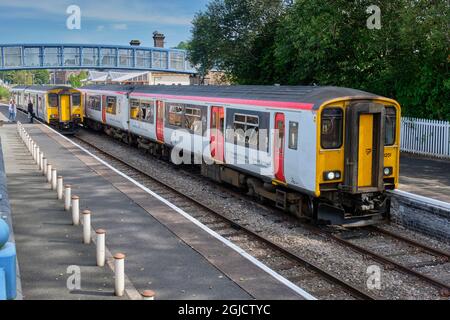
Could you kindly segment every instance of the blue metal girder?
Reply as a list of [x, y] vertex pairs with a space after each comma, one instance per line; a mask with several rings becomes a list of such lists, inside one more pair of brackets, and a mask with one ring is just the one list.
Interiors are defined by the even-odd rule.
[[[198, 72], [190, 66], [186, 58], [187, 54], [185, 50], [127, 46], [80, 44], [0, 44], [0, 71], [19, 70], [48, 69], [109, 69], [165, 72], [194, 74]], [[160, 58], [159, 63], [155, 63], [154, 58], [155, 55], [165, 55], [165, 62]], [[139, 58], [138, 52], [142, 58]]]

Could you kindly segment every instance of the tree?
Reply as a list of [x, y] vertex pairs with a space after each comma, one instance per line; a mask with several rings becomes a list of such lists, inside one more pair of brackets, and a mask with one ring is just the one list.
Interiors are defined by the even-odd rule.
[[177, 49], [184, 50], [188, 50], [190, 46], [190, 42], [188, 41], [182, 41], [174, 48]]
[[50, 81], [50, 74], [48, 70], [37, 70], [32, 72], [34, 75], [34, 83], [39, 85], [48, 84]]
[[250, 82], [256, 77], [252, 75], [255, 71], [257, 77], [260, 72], [260, 62], [270, 56], [270, 50], [272, 42], [271, 33], [279, 18], [285, 11], [284, 1], [278, 0], [212, 0], [205, 11], [197, 14], [193, 22], [192, 39], [189, 50], [193, 64], [198, 65], [201, 73], [206, 74], [210, 70], [215, 67], [225, 71], [239, 83]]
[[74, 74], [70, 75], [69, 78], [69, 82], [73, 88], [79, 88], [83, 86], [82, 80], [84, 80], [88, 78], [88, 75], [86, 71], [81, 71], [78, 75]]
[[0, 87], [0, 101], [8, 101], [10, 97], [10, 93], [9, 90], [3, 87]]

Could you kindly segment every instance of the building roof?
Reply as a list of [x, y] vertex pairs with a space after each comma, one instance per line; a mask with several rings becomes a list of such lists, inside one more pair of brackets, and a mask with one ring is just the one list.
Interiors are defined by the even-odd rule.
[[140, 76], [141, 76], [145, 75], [149, 73], [148, 71], [144, 72], [119, 72], [113, 71], [105, 72], [93, 71], [89, 71], [89, 76], [87, 80], [87, 81], [94, 82], [112, 82], [112, 83], [116, 82], [118, 83], [130, 81]]

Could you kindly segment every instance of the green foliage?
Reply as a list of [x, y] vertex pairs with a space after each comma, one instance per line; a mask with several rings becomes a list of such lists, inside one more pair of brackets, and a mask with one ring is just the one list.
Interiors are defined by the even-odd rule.
[[267, 59], [271, 54], [267, 47], [274, 41], [266, 34], [271, 33], [284, 9], [284, 1], [278, 0], [212, 0], [208, 6], [206, 12], [198, 13], [194, 19], [192, 32], [193, 36], [191, 41], [189, 50], [191, 60], [194, 65], [199, 65], [201, 74], [206, 74], [208, 70], [216, 67], [225, 71], [238, 82], [253, 82], [260, 74], [259, 67], [263, 65], [261, 60]]
[[11, 84], [19, 85], [32, 85], [34, 84], [39, 85], [44, 84], [48, 84], [50, 80], [50, 74], [48, 70], [39, 70], [25, 71], [15, 71], [1, 72], [0, 78], [7, 82]]
[[69, 82], [73, 88], [79, 88], [83, 86], [82, 80], [84, 80], [88, 78], [88, 75], [86, 71], [81, 71], [78, 75], [74, 74], [70, 75], [69, 78]]
[[[445, 0], [426, 1], [422, 0], [328, 0], [320, 1], [298, 0], [290, 7], [283, 6], [281, 1], [249, 0], [212, 0], [206, 11], [197, 15], [194, 21], [193, 36], [189, 50], [195, 64], [200, 64], [204, 71], [216, 67], [222, 68], [237, 84], [331, 85], [357, 88], [396, 99], [402, 104], [404, 115], [419, 117], [450, 120], [449, 31], [448, 24], [450, 20], [450, 3]], [[366, 11], [369, 6], [374, 4], [381, 8], [382, 30], [369, 30], [366, 22], [370, 15]]]
[[175, 49], [188, 50], [190, 46], [190, 42], [188, 41], [183, 41], [179, 43], [175, 48]]
[[50, 81], [50, 74], [48, 70], [37, 70], [32, 72], [34, 75], [34, 83], [39, 85], [48, 84]]
[[0, 87], [0, 101], [8, 101], [10, 97], [10, 93], [9, 90], [3, 87]]

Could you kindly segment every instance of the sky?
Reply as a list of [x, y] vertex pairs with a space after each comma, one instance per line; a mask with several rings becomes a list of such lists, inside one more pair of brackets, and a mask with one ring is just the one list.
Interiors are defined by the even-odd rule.
[[[177, 46], [179, 42], [187, 40], [191, 37], [191, 22], [196, 12], [203, 10], [209, 0], [90, 0], [0, 0], [0, 43], [5, 44], [26, 43], [64, 43], [116, 45], [128, 45], [131, 40], [136, 39], [140, 40], [142, 46], [153, 47], [153, 32], [157, 30], [166, 35], [166, 47], [172, 47]], [[81, 30], [68, 30], [67, 21], [70, 15], [66, 11], [71, 4], [79, 7], [81, 11]]]

